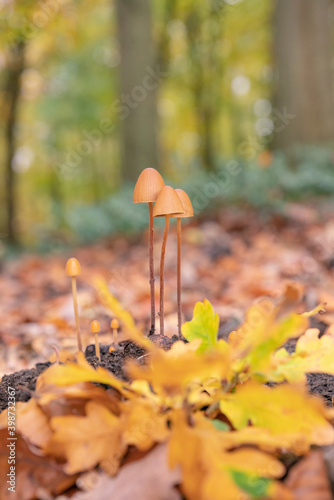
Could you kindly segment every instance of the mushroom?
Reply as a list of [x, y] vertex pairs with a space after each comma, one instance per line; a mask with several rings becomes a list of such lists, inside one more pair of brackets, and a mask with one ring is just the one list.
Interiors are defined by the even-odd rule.
[[152, 168], [145, 168], [140, 175], [135, 186], [133, 197], [133, 203], [148, 203], [149, 211], [149, 263], [151, 306], [151, 333], [155, 333], [155, 286], [154, 269], [153, 250], [154, 240], [153, 205], [158, 195], [165, 184], [163, 179], [159, 172]]
[[181, 218], [193, 217], [193, 207], [189, 197], [185, 191], [181, 189], [177, 189], [175, 190], [178, 195], [182, 203], [184, 210], [183, 214], [174, 215], [177, 219], [177, 297], [178, 319], [178, 334], [181, 339], [182, 310], [181, 293]]
[[95, 344], [95, 349], [96, 355], [100, 362], [101, 362], [100, 347], [99, 348], [98, 334], [101, 330], [100, 324], [99, 321], [95, 320], [91, 322], [90, 329], [93, 334], [94, 334]]
[[154, 217], [165, 216], [165, 226], [163, 239], [161, 252], [160, 269], [160, 334], [164, 335], [164, 267], [166, 246], [169, 228], [170, 217], [175, 215], [184, 213], [184, 209], [181, 201], [174, 189], [169, 186], [164, 186], [161, 191], [156, 201], [153, 213]]
[[113, 340], [114, 344], [118, 344], [118, 335], [119, 321], [117, 319], [113, 319], [111, 322], [111, 326], [113, 333]]
[[67, 262], [66, 267], [66, 272], [68, 276], [72, 277], [72, 291], [74, 310], [76, 326], [77, 333], [78, 349], [80, 351], [82, 351], [82, 344], [80, 328], [79, 322], [78, 307], [77, 296], [77, 292], [76, 277], [81, 274], [81, 268], [78, 260], [74, 258], [70, 258]]

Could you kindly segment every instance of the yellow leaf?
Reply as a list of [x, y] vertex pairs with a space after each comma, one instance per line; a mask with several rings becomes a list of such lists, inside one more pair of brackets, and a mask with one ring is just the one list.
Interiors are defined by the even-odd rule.
[[271, 364], [272, 357], [276, 350], [282, 346], [290, 338], [299, 336], [308, 328], [308, 319], [303, 316], [295, 314], [289, 314], [294, 300], [290, 296], [295, 297], [297, 292], [292, 293], [291, 289], [286, 298], [275, 308], [269, 299], [264, 299], [255, 304], [248, 310], [245, 323], [235, 332], [232, 332], [229, 338], [229, 342], [233, 355], [234, 362], [233, 369], [236, 371], [241, 371], [247, 368], [247, 373], [252, 376], [252, 373], [261, 375], [266, 372]]
[[[251, 498], [241, 490], [232, 478], [231, 469], [244, 473], [266, 478], [275, 478], [280, 477], [284, 474], [285, 468], [278, 460], [271, 456], [258, 450], [246, 448], [229, 452], [225, 450], [225, 432], [219, 432], [207, 418], [201, 413], [197, 413], [192, 419], [191, 425], [188, 424], [186, 416], [182, 410], [174, 411], [171, 418], [172, 424], [171, 438], [169, 444], [169, 460], [171, 468], [180, 465], [182, 469], [182, 491], [186, 498], [192, 500], [221, 500], [223, 487], [223, 500], [233, 500], [241, 498], [246, 500]], [[268, 498], [275, 498], [272, 494], [274, 490], [268, 482], [268, 491], [266, 491]], [[282, 495], [281, 499], [286, 498]]]
[[78, 353], [78, 363], [70, 363], [63, 365], [53, 365], [40, 375], [38, 382], [38, 386], [40, 390], [43, 386], [53, 385], [60, 386], [66, 386], [82, 382], [97, 382], [109, 385], [115, 388], [121, 392], [126, 392], [127, 383], [118, 379], [105, 369], [101, 367], [99, 367], [95, 370], [86, 360], [83, 353]]
[[95, 287], [98, 292], [99, 298], [104, 306], [108, 308], [118, 319], [126, 331], [130, 338], [140, 346], [147, 349], [154, 349], [154, 344], [145, 337], [136, 327], [133, 319], [130, 313], [124, 309], [120, 303], [109, 290], [107, 285], [105, 281], [101, 278], [97, 278], [94, 282]]
[[168, 352], [161, 349], [156, 349], [150, 353], [148, 366], [142, 366], [132, 360], [128, 362], [127, 370], [131, 378], [145, 380], [151, 384], [155, 392], [170, 395], [183, 394], [189, 384], [197, 383], [210, 378], [216, 378], [219, 380], [225, 377], [229, 374], [230, 364], [228, 353], [217, 351], [205, 353], [201, 355], [194, 351], [194, 345], [181, 342], [176, 342]]
[[266, 298], [259, 301], [248, 309], [245, 322], [239, 327], [237, 331], [231, 333], [229, 339], [229, 343], [234, 350], [236, 359], [239, 359], [252, 353], [254, 358], [266, 356], [285, 343], [291, 337], [299, 336], [302, 332], [306, 330], [308, 323], [307, 318], [295, 314], [291, 314], [300, 299], [300, 290], [298, 285], [294, 284], [288, 284], [283, 297], [279, 304], [276, 307], [271, 300]]
[[91, 469], [99, 464], [109, 473], [113, 474], [117, 471], [121, 459], [126, 449], [122, 442], [122, 430], [119, 419], [103, 406], [92, 401], [87, 403], [86, 408], [86, 416], [66, 416], [54, 417], [51, 421], [51, 427], [54, 432], [52, 437], [47, 445], [44, 449], [45, 452], [66, 459], [65, 472], [69, 474]]
[[326, 419], [326, 410], [320, 399], [308, 395], [303, 387], [284, 385], [271, 388], [253, 382], [249, 382], [238, 387], [235, 393], [226, 395], [221, 399], [220, 406], [222, 413], [226, 415], [236, 429], [242, 429], [251, 423], [253, 426], [269, 430], [273, 435], [281, 436], [283, 445], [298, 452], [303, 451], [312, 444], [321, 445], [326, 445], [334, 443], [334, 430]]
[[326, 373], [334, 375], [334, 337], [328, 333], [319, 338], [319, 330], [315, 329], [308, 329], [305, 333], [297, 342], [295, 353], [290, 354], [283, 348], [273, 356], [271, 365], [267, 371], [267, 377], [279, 381], [285, 380], [293, 382], [305, 381], [306, 377], [305, 373]]
[[167, 423], [168, 414], [161, 412], [159, 407], [154, 402], [143, 399], [138, 399], [135, 404], [128, 401], [122, 404], [121, 409], [122, 409], [121, 422], [123, 430], [122, 436], [123, 442], [127, 445], [132, 445], [141, 451], [145, 451], [149, 449], [156, 443], [166, 441], [169, 434]]

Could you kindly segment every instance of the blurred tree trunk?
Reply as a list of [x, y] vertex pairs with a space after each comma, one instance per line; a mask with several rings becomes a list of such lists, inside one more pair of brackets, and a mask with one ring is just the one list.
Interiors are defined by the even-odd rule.
[[116, 108], [121, 122], [122, 162], [122, 176], [124, 180], [135, 181], [142, 170], [148, 167], [158, 168], [158, 157], [157, 136], [158, 122], [156, 102], [157, 89], [163, 77], [159, 67], [156, 63], [152, 35], [151, 0], [116, 0], [117, 18], [121, 57], [120, 68], [120, 99]]
[[[188, 51], [191, 62], [191, 81], [198, 134], [200, 138], [199, 153], [204, 168], [208, 171], [213, 171], [215, 168], [215, 159], [218, 147], [214, 139], [219, 111], [219, 104], [221, 92], [221, 84], [223, 73], [222, 61], [217, 46], [222, 38], [223, 34], [223, 17], [224, 13], [221, 7], [218, 12], [210, 9], [205, 12], [204, 18], [202, 8], [193, 4], [192, 9], [189, 13], [186, 19], [187, 34], [188, 40]], [[204, 24], [208, 27], [206, 33], [203, 28]]]
[[4, 92], [4, 99], [6, 108], [5, 117], [5, 130], [6, 146], [5, 169], [6, 210], [7, 222], [7, 236], [10, 243], [17, 243], [17, 235], [15, 225], [16, 205], [15, 178], [15, 173], [12, 167], [16, 147], [15, 134], [17, 122], [17, 115], [21, 84], [21, 77], [24, 67], [24, 62], [25, 46], [24, 42], [19, 42], [9, 48], [8, 62], [7, 73], [8, 71]]
[[286, 149], [295, 144], [325, 144], [333, 141], [334, 132], [333, 82], [331, 65], [332, 55], [332, 36], [330, 12], [331, 0], [276, 0], [276, 9], [274, 19], [275, 94], [274, 98], [275, 108], [275, 124], [274, 147]]

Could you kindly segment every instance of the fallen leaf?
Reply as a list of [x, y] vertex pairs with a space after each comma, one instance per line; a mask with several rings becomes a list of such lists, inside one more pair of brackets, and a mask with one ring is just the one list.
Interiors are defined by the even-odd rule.
[[113, 498], [120, 500], [181, 500], [182, 496], [175, 487], [181, 482], [181, 472], [179, 467], [169, 468], [167, 461], [167, 444], [162, 444], [155, 447], [151, 452], [141, 459], [124, 466], [115, 478], [103, 477], [97, 487], [89, 492], [75, 494], [72, 500], [109, 500]]
[[319, 450], [315, 450], [291, 468], [285, 483], [293, 493], [295, 500], [332, 500], [333, 498], [327, 470], [322, 452]]
[[66, 459], [66, 464], [64, 469], [68, 474], [72, 474], [82, 471], [89, 470], [99, 463], [109, 474], [113, 474], [117, 471], [121, 459], [125, 451], [125, 447], [121, 440], [122, 430], [120, 424], [119, 418], [114, 415], [105, 407], [93, 401], [86, 403], [86, 416], [63, 416], [51, 418], [51, 427], [54, 433], [48, 444], [44, 449], [44, 453], [50, 453], [60, 458]]
[[264, 488], [260, 491], [269, 498], [278, 498], [282, 500], [291, 498], [286, 490], [270, 479], [280, 477], [284, 474], [285, 468], [277, 459], [263, 452], [250, 448], [244, 448], [227, 452], [224, 443], [226, 433], [217, 431], [214, 425], [200, 413], [192, 418], [192, 425], [188, 424], [186, 415], [183, 411], [179, 410], [173, 413], [171, 438], [169, 444], [169, 462], [172, 467], [179, 465], [182, 469], [182, 479], [181, 488], [185, 497], [190, 500], [221, 500], [223, 490], [224, 500], [249, 499], [247, 492], [235, 479], [238, 474], [242, 474], [244, 481], [256, 478], [259, 485], [262, 478], [268, 479], [261, 483]]
[[281, 381], [286, 380], [292, 382], [306, 382], [306, 373], [326, 373], [334, 375], [334, 366], [333, 362], [334, 356], [334, 336], [327, 333], [319, 338], [319, 329], [309, 329], [297, 341], [295, 352], [290, 354], [283, 348], [275, 353], [272, 359], [272, 364], [268, 371], [267, 377], [272, 380]]
[[62, 465], [56, 462], [54, 458], [42, 456], [33, 453], [24, 439], [18, 435], [15, 444], [15, 492], [7, 490], [11, 485], [6, 482], [11, 479], [7, 475], [10, 471], [10, 464], [8, 464], [9, 448], [6, 446], [12, 441], [8, 440], [8, 434], [7, 430], [0, 430], [0, 469], [1, 473], [0, 490], [0, 496], [1, 500], [34, 500], [38, 498], [48, 499], [63, 492], [75, 483], [77, 476], [65, 474]]
[[247, 427], [250, 423], [257, 428], [267, 429], [276, 436], [281, 436], [282, 447], [294, 450], [298, 454], [305, 453], [311, 444], [324, 445], [332, 444], [334, 440], [334, 429], [326, 418], [326, 409], [321, 400], [307, 394], [303, 387], [283, 385], [272, 388], [267, 387], [255, 382], [249, 382], [237, 388], [234, 394], [226, 394], [221, 398], [220, 407], [223, 414], [227, 416], [237, 430]]

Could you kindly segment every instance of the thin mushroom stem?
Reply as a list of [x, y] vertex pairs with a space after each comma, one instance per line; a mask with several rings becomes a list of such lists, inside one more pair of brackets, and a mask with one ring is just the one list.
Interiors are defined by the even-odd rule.
[[181, 292], [181, 217], [177, 218], [177, 297], [178, 319], [178, 333], [180, 339], [181, 337], [182, 311]]
[[154, 231], [153, 208], [153, 202], [148, 202], [149, 210], [149, 262], [150, 284], [151, 306], [151, 333], [154, 334], [155, 332], [155, 288], [154, 265], [154, 256], [153, 252], [154, 238]]
[[95, 341], [95, 347], [96, 355], [100, 362], [101, 362], [100, 348], [99, 346], [98, 333], [96, 333], [98, 332], [94, 333]]
[[118, 344], [118, 330], [117, 328], [113, 328], [113, 340], [114, 344]]
[[160, 335], [164, 335], [164, 268], [165, 258], [166, 246], [169, 228], [170, 219], [170, 215], [165, 215], [165, 226], [163, 239], [161, 252], [160, 271]]
[[78, 350], [82, 352], [82, 345], [80, 327], [79, 322], [78, 305], [77, 298], [77, 294], [76, 277], [72, 275], [72, 291], [74, 308], [75, 320], [76, 324], [77, 336], [78, 346]]
[[55, 352], [56, 356], [56, 364], [60, 365], [59, 364], [59, 352], [57, 346], [53, 345], [52, 348]]

